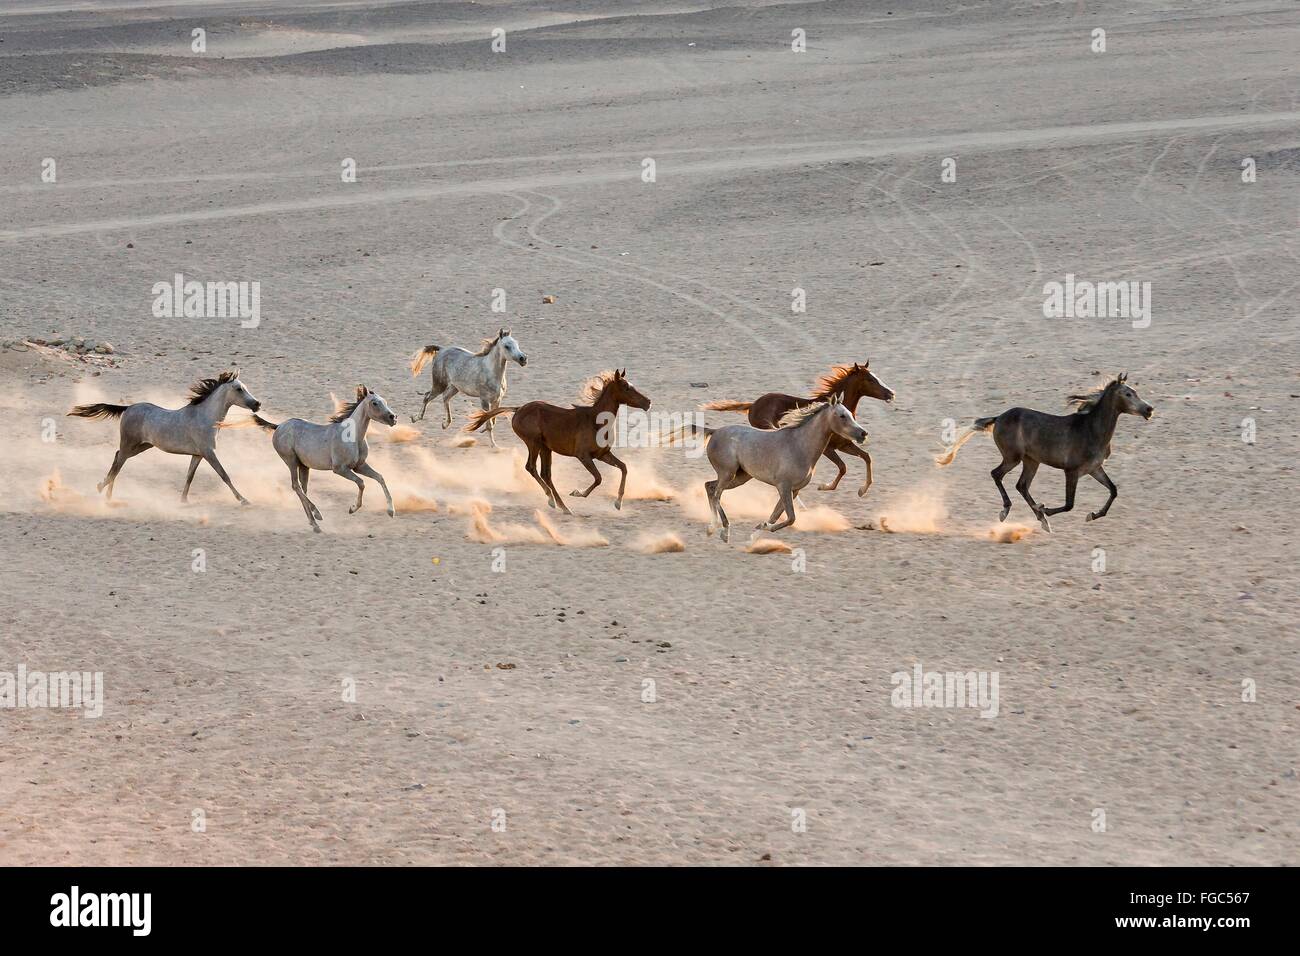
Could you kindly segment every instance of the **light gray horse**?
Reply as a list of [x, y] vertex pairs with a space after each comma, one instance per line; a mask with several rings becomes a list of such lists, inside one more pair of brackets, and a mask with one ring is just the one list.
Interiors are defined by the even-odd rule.
[[[521, 367], [526, 366], [528, 360], [509, 330], [501, 329], [495, 338], [484, 339], [480, 351], [476, 353], [457, 347], [445, 348], [435, 345], [427, 346], [413, 356], [410, 367], [414, 376], [418, 376], [429, 360], [433, 359], [431, 371], [432, 389], [424, 394], [421, 414], [411, 417], [412, 423], [425, 418], [428, 404], [436, 399], [443, 400], [445, 411], [444, 429], [452, 424], [450, 401], [459, 392], [479, 399], [482, 411], [491, 411], [499, 407], [507, 391], [506, 369], [508, 360], [513, 360]], [[492, 446], [496, 447], [493, 421], [488, 419], [487, 429]]]
[[99, 403], [75, 406], [67, 415], [92, 419], [120, 418], [119, 447], [106, 478], [96, 486], [98, 491], [107, 490], [107, 498], [111, 501], [115, 479], [127, 460], [152, 447], [174, 454], [192, 455], [182, 497], [185, 502], [199, 464], [206, 460], [242, 505], [250, 503], [236, 489], [215, 454], [217, 427], [232, 406], [238, 405], [256, 412], [261, 406], [239, 379], [237, 370], [228, 370], [213, 378], [201, 380], [192, 386], [188, 404], [180, 409], [166, 409], [150, 403], [136, 403], [129, 406]]
[[256, 425], [273, 433], [273, 446], [290, 470], [292, 488], [297, 495], [315, 533], [322, 531], [316, 521], [324, 519], [318, 509], [306, 495], [310, 469], [328, 470], [356, 483], [359, 497], [348, 513], [353, 514], [361, 508], [365, 485], [360, 476], [370, 477], [379, 483], [387, 499], [387, 512], [390, 517], [395, 515], [393, 501], [383, 476], [367, 464], [368, 446], [365, 437], [369, 422], [374, 419], [390, 426], [396, 425], [396, 417], [382, 397], [362, 385], [358, 387], [355, 401], [340, 408], [330, 419], [330, 424], [318, 424], [299, 419], [289, 419], [277, 425], [253, 414], [252, 419]]
[[[865, 441], [868, 434], [836, 394], [827, 402], [820, 402], [790, 411], [781, 418], [776, 429], [762, 429], [743, 424], [701, 429], [709, 438], [707, 453], [718, 478], [704, 483], [712, 515], [708, 529], [709, 536], [714, 533], [716, 520], [721, 522], [721, 539], [729, 541], [729, 520], [721, 505], [723, 491], [743, 485], [753, 477], [778, 489], [780, 498], [768, 520], [756, 526], [757, 530], [776, 531], [794, 524], [796, 519], [794, 501], [799, 491], [811, 481], [816, 463], [825, 450], [832, 436], [837, 435], [857, 443]], [[776, 523], [783, 511], [787, 519]]]

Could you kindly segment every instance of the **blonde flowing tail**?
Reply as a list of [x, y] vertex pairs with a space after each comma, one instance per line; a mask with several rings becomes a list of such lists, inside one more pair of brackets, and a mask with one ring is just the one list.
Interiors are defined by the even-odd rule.
[[418, 376], [429, 360], [440, 351], [440, 346], [434, 345], [429, 345], [414, 354], [410, 362], [410, 366], [413, 377]]
[[976, 419], [972, 427], [962, 434], [946, 453], [936, 458], [935, 462], [937, 467], [945, 467], [953, 462], [959, 449], [974, 435], [991, 431], [996, 421], [996, 416]]
[[720, 400], [703, 404], [699, 406], [701, 410], [732, 411], [746, 411], [753, 407], [753, 402], [745, 402], [730, 400]]
[[499, 415], [515, 412], [521, 406], [506, 407], [505, 406], [489, 411], [479, 411], [472, 414], [463, 429], [466, 433], [476, 431], [487, 422]]
[[694, 423], [688, 423], [662, 435], [660, 439], [665, 446], [672, 446], [680, 443], [689, 435], [701, 434], [705, 436], [705, 443], [716, 432], [715, 428], [698, 425]]
[[256, 427], [272, 432], [278, 428], [279, 424], [268, 421], [253, 413], [250, 417], [229, 421], [222, 421], [217, 424], [217, 429], [232, 429]]

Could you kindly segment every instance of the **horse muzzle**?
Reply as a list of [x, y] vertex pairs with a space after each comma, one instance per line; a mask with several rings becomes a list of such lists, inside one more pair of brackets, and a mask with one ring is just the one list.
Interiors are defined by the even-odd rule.
[[1153, 416], [1154, 412], [1154, 408], [1152, 406], [1148, 406], [1142, 411], [1142, 416], [1144, 419], [1149, 421]]
[[261, 402], [254, 400], [249, 406], [250, 410], [254, 412], [260, 411], [261, 406]]
[[527, 365], [527, 357], [521, 354], [517, 357], [516, 361], [521, 368]]
[[868, 437], [868, 432], [864, 429], [858, 429], [858, 431], [852, 435], [854, 441], [859, 444], [864, 443]]

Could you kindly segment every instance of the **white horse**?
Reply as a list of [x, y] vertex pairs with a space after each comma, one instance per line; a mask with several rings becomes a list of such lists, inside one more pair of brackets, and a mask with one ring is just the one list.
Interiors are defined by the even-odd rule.
[[215, 454], [217, 428], [233, 405], [238, 405], [256, 412], [261, 405], [245, 387], [235, 370], [221, 372], [218, 377], [200, 380], [192, 386], [188, 404], [180, 409], [167, 409], [145, 402], [126, 405], [95, 403], [77, 406], [68, 412], [69, 416], [93, 419], [120, 418], [119, 447], [106, 478], [96, 486], [98, 491], [107, 490], [107, 498], [111, 501], [115, 479], [127, 460], [152, 447], [169, 453], [191, 455], [191, 460], [181, 500], [186, 501], [199, 464], [206, 460], [242, 505], [249, 502], [237, 491]]
[[[705, 488], [712, 515], [708, 529], [709, 536], [714, 533], [716, 522], [721, 524], [721, 539], [728, 542], [730, 523], [720, 501], [723, 491], [743, 485], [753, 478], [778, 489], [779, 499], [768, 521], [758, 524], [757, 530], [776, 531], [794, 524], [796, 519], [794, 503], [799, 491], [811, 481], [816, 463], [825, 450], [832, 436], [837, 435], [856, 443], [864, 442], [868, 435], [836, 394], [827, 402], [818, 402], [786, 412], [775, 429], [762, 429], [743, 424], [731, 425], [715, 429], [693, 427], [709, 436], [708, 457], [716, 472], [716, 480], [705, 482]], [[783, 511], [786, 515], [785, 521], [776, 522]]]
[[[411, 417], [412, 422], [423, 420], [429, 402], [442, 399], [445, 410], [444, 430], [452, 424], [450, 401], [459, 392], [479, 399], [482, 411], [492, 411], [499, 407], [507, 391], [506, 369], [508, 360], [514, 360], [521, 368], [527, 364], [527, 358], [508, 329], [501, 329], [496, 337], [483, 340], [480, 351], [476, 353], [457, 347], [445, 348], [435, 345], [427, 346], [413, 356], [410, 366], [413, 376], [418, 376], [429, 360], [433, 359], [431, 371], [432, 389], [425, 394], [421, 414]], [[492, 447], [496, 447], [492, 421], [488, 419], [487, 428]]]
[[396, 425], [396, 417], [382, 397], [362, 385], [358, 387], [355, 401], [343, 406], [330, 419], [330, 424], [318, 424], [299, 419], [289, 419], [277, 425], [253, 414], [252, 419], [257, 426], [273, 433], [273, 446], [290, 470], [292, 488], [297, 495], [314, 531], [319, 533], [322, 515], [306, 494], [310, 469], [329, 470], [356, 483], [359, 495], [348, 513], [353, 514], [361, 508], [364, 489], [363, 475], [378, 481], [386, 497], [388, 516], [395, 516], [393, 501], [383, 476], [367, 464], [368, 448], [365, 435], [370, 420], [378, 420], [390, 426]]

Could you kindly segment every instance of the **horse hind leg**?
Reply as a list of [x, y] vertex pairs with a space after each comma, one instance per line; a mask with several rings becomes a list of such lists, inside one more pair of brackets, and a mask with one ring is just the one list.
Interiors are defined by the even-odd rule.
[[552, 450], [543, 444], [540, 451], [541, 463], [541, 474], [543, 481], [551, 496], [551, 506], [557, 508], [570, 516], [572, 513], [563, 500], [554, 484], [551, 474], [552, 458]]
[[548, 506], [555, 507], [551, 494], [550, 488], [542, 478], [537, 469], [537, 460], [540, 450], [540, 446], [530, 443], [528, 445], [528, 457], [525, 465], [525, 469], [537, 482], [543, 489], [546, 494], [548, 501]]
[[302, 476], [306, 470], [305, 466], [301, 466], [294, 457], [284, 459], [289, 469], [292, 489], [296, 494], [314, 532], [320, 533], [321, 529], [317, 523], [320, 514], [307, 496]]
[[1000, 521], [1005, 521], [1012, 506], [1011, 500], [1003, 484], [1003, 477], [1020, 463], [1020, 458], [1004, 454], [1003, 462], [989, 472], [999, 491], [1003, 504], [1003, 509], [1000, 515]]
[[460, 391], [454, 386], [448, 386], [440, 396], [444, 404], [445, 418], [443, 425], [443, 429], [450, 427], [453, 419], [450, 405], [451, 401]]
[[125, 446], [119, 447], [109, 471], [103, 481], [97, 484], [97, 491], [107, 490], [106, 500], [112, 500], [114, 483], [126, 461], [151, 447], [149, 443], [140, 443], [129, 447]]
[[296, 468], [303, 495], [306, 499], [316, 520], [323, 520], [323, 517], [317, 506], [311, 500], [308, 496], [308, 488], [310, 472], [308, 466], [298, 461], [296, 464]]
[[1035, 460], [1024, 458], [1020, 477], [1017, 482], [1016, 487], [1042, 525], [1045, 531], [1052, 532], [1047, 516], [1047, 509], [1033, 500], [1029, 490], [1030, 485], [1037, 472], [1040, 463]]

